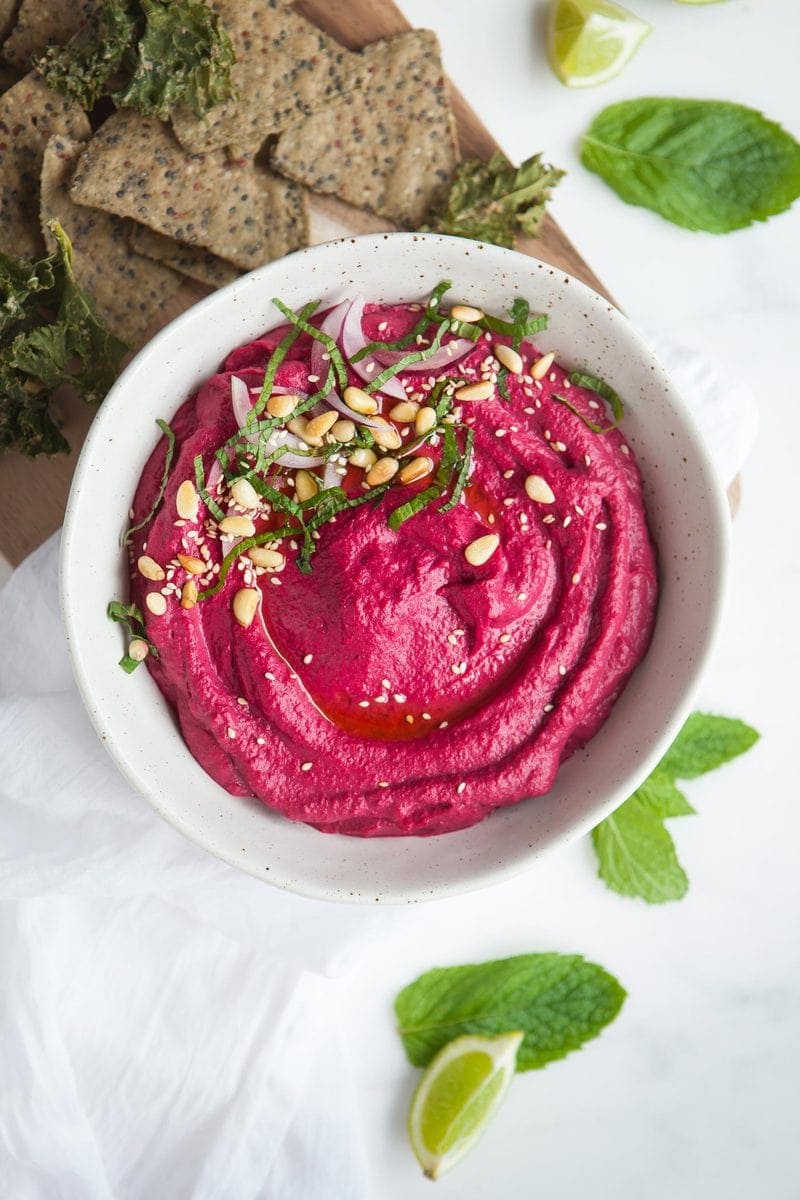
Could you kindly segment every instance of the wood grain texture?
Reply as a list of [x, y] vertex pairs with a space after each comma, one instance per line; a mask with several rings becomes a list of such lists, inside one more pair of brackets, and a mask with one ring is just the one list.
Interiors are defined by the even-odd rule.
[[[66, 393], [60, 401], [65, 433], [73, 449], [70, 455], [31, 461], [15, 453], [0, 456], [0, 552], [15, 565], [61, 525], [74, 467], [93, 414], [91, 408]], [[296, 9], [348, 47], [356, 50], [376, 40], [408, 31], [411, 27], [392, 0], [297, 0]], [[388, 222], [353, 209], [330, 197], [311, 197], [311, 223], [312, 243], [338, 236], [392, 229]], [[518, 248], [574, 275], [604, 295], [608, 293], [564, 233], [547, 217], [539, 239], [522, 239]], [[499, 146], [459, 92], [450, 84], [451, 95], [462, 157], [488, 158]], [[208, 292], [202, 285], [188, 282], [173, 296], [152, 334]]]

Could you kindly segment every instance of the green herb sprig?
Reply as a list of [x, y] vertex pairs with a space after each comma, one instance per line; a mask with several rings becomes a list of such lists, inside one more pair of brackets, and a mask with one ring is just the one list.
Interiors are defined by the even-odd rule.
[[624, 896], [637, 897], [653, 904], [682, 899], [690, 882], [678, 859], [673, 841], [664, 824], [665, 819], [693, 814], [694, 810], [677, 787], [676, 780], [690, 780], [719, 767], [749, 750], [758, 739], [760, 734], [740, 720], [697, 712], [690, 716], [665, 756], [647, 779], [627, 801], [593, 830], [592, 838], [599, 865], [599, 875], [609, 888]]
[[[158, 661], [159, 653], [156, 646], [147, 638], [141, 611], [134, 603], [126, 605], [118, 601], [111, 601], [107, 607], [107, 616], [112, 620], [123, 625], [127, 630], [130, 638], [143, 641], [147, 646], [149, 655]], [[140, 660], [134, 659], [126, 652], [120, 660], [118, 665], [130, 675], [140, 664]]]

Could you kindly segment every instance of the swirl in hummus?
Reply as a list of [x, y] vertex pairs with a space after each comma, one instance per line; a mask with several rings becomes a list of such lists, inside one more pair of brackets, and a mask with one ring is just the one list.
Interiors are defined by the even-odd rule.
[[[650, 642], [657, 597], [656, 566], [635, 459], [599, 395], [534, 346], [526, 304], [509, 323], [460, 306], [443, 312], [438, 295], [428, 304], [366, 305], [361, 298], [283, 325], [229, 354], [222, 368], [182, 405], [171, 423], [176, 449], [159, 505], [167, 446], [163, 439], [144, 468], [133, 505], [130, 537], [131, 599], [142, 612], [149, 670], [174, 710], [190, 751], [213, 779], [233, 795], [257, 797], [274, 810], [325, 831], [362, 836], [439, 834], [473, 825], [497, 808], [549, 791], [561, 762], [596, 733]], [[328, 343], [308, 334], [309, 328], [327, 330]], [[419, 358], [392, 374], [400, 359]]]

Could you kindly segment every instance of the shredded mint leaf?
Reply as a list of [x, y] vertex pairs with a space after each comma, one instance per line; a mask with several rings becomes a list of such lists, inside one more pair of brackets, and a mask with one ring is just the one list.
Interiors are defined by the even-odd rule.
[[647, 207], [681, 227], [719, 234], [742, 228], [788, 209], [800, 193], [800, 145], [788, 132], [753, 109], [724, 101], [663, 98], [643, 98], [610, 105], [594, 119], [582, 141], [582, 163], [602, 177], [626, 203]]
[[162, 477], [157, 494], [147, 515], [137, 524], [129, 527], [123, 536], [121, 544], [124, 546], [129, 544], [132, 534], [144, 528], [153, 518], [163, 499], [170, 473], [176, 445], [175, 435], [168, 423], [159, 418], [155, 421], [167, 440], [167, 446]]
[[624, 415], [624, 405], [618, 393], [606, 382], [601, 378], [585, 371], [573, 371], [569, 377], [571, 384], [593, 391], [609, 404], [614, 418], [615, 425], [621, 421]]
[[65, 47], [51, 47], [34, 63], [49, 87], [71, 97], [88, 110], [104, 95], [111, 96], [118, 107], [129, 107], [167, 121], [172, 108], [183, 102], [200, 118], [218, 103], [236, 96], [230, 74], [236, 57], [230, 39], [221, 26], [218, 15], [201, 0], [106, 0], [95, 21], [75, 35]]
[[92, 300], [77, 285], [72, 268], [72, 247], [59, 223], [50, 222], [56, 245], [52, 254], [35, 264], [0, 253], [0, 450], [16, 450], [30, 457], [70, 450], [54, 419], [51, 406], [52, 393], [66, 383], [88, 402], [99, 405], [117, 375], [126, 346], [110, 334], [97, 315]]
[[423, 1068], [444, 1045], [462, 1034], [494, 1035], [515, 1030], [525, 1032], [517, 1058], [517, 1071], [535, 1070], [563, 1057], [597, 1035], [617, 1016], [627, 994], [618, 981], [600, 967], [576, 955], [541, 953], [527, 954], [481, 964], [439, 968], [426, 972], [400, 992], [395, 1001], [398, 1029], [408, 1056], [413, 1065]]
[[677, 787], [675, 779], [693, 779], [730, 761], [750, 748], [758, 739], [758, 733], [740, 720], [697, 712], [690, 716], [665, 756], [651, 774], [630, 798], [591, 832], [599, 863], [599, 874], [608, 887], [622, 895], [642, 898], [651, 904], [681, 899], [688, 889], [688, 879], [678, 860], [673, 840], [663, 823], [665, 819], [691, 814], [695, 811]]
[[540, 154], [534, 155], [515, 168], [500, 151], [496, 151], [487, 163], [477, 159], [467, 160], [457, 166], [443, 207], [432, 215], [427, 228], [433, 231], [511, 247], [518, 232], [536, 237], [552, 190], [565, 173], [542, 162]]

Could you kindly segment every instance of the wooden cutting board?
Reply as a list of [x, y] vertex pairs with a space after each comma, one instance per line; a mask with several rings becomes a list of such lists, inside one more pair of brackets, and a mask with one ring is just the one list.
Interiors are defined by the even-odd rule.
[[[17, 454], [0, 455], [0, 551], [14, 566], [61, 524], [76, 459], [94, 413], [92, 409], [69, 393], [60, 398], [64, 433], [73, 449], [71, 454], [31, 461]], [[412, 27], [391, 0], [298, 0], [295, 7], [314, 23], [353, 50], [382, 38], [407, 31]], [[393, 229], [393, 225], [329, 198], [312, 197], [311, 242], [318, 243], [339, 236]], [[521, 239], [516, 247], [576, 276], [606, 296], [606, 290], [559, 227], [548, 216], [538, 239]], [[462, 96], [450, 86], [462, 157], [487, 158], [499, 147]], [[188, 282], [179, 289], [153, 329], [153, 333], [208, 292], [200, 285]]]

